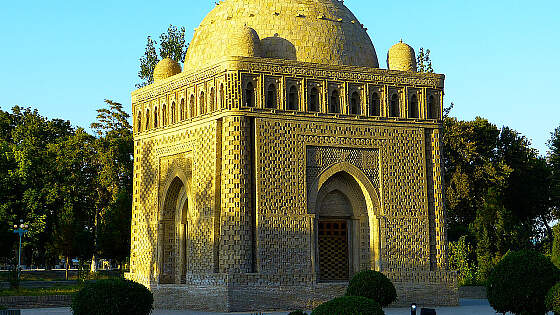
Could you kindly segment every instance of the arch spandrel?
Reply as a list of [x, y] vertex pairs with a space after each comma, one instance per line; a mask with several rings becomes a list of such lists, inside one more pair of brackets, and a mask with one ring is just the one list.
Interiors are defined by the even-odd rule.
[[[190, 193], [191, 189], [192, 167], [191, 157], [185, 157], [185, 163], [178, 162], [178, 159], [172, 158], [170, 163], [166, 165], [162, 162], [160, 165], [161, 169], [162, 179], [160, 183], [159, 201], [158, 212], [158, 216], [159, 220], [163, 220], [163, 212], [165, 208], [166, 197], [171, 186], [176, 178], [180, 180], [184, 186], [184, 190]], [[178, 202], [180, 199], [178, 197]]]
[[365, 174], [357, 167], [347, 162], [341, 162], [333, 165], [322, 171], [312, 183], [310, 183], [310, 187], [307, 198], [308, 202], [308, 214], [315, 214], [317, 210], [317, 203], [319, 191], [328, 180], [336, 174], [342, 172], [346, 173], [352, 177], [357, 182], [361, 189], [365, 199], [368, 211], [368, 215], [378, 217], [382, 215], [381, 203], [379, 197], [378, 191]]

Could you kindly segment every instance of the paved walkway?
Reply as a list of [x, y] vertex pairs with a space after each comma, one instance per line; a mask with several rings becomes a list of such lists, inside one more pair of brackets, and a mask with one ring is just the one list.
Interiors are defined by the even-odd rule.
[[[460, 307], [436, 307], [437, 315], [495, 315], [496, 313], [489, 305], [486, 300], [462, 299]], [[38, 309], [22, 310], [22, 315], [70, 315], [72, 314], [69, 308], [59, 308], [57, 309]], [[250, 315], [255, 313], [214, 313], [190, 311], [165, 311], [157, 310], [152, 313], [152, 315], [222, 315], [243, 314]], [[386, 315], [410, 315], [410, 308], [391, 308], [384, 310]], [[260, 315], [287, 315], [287, 312], [265, 312], [256, 314]], [[416, 313], [420, 315], [420, 310]]]

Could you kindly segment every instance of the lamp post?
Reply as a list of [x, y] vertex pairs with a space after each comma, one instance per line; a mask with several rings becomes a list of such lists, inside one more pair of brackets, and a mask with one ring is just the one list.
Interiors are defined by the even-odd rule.
[[417, 307], [416, 303], [412, 303], [414, 304], [411, 304], [411, 315], [416, 315], [416, 311]]
[[21, 265], [21, 246], [22, 236], [29, 231], [27, 230], [28, 226], [28, 225], [23, 223], [23, 220], [20, 220], [20, 225], [14, 225], [14, 229], [13, 233], [18, 234], [19, 234], [19, 242], [18, 261], [18, 265], [17, 269], [18, 275], [18, 280], [20, 279]]

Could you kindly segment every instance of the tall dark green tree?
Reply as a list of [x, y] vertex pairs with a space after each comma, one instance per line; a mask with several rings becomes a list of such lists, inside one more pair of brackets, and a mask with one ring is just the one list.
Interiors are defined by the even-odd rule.
[[96, 164], [96, 153], [94, 145], [95, 138], [85, 132], [82, 128], [78, 128], [73, 135], [48, 146], [48, 152], [51, 168], [53, 172], [52, 184], [47, 188], [52, 199], [51, 203], [56, 210], [56, 214], [52, 221], [52, 241], [49, 247], [54, 251], [65, 258], [67, 268], [70, 257], [78, 257], [84, 260], [90, 257], [93, 249], [93, 227], [92, 214], [95, 208], [96, 195], [95, 191], [96, 185], [95, 181], [98, 175], [98, 170]]
[[140, 69], [138, 75], [141, 80], [141, 82], [135, 86], [139, 88], [153, 83], [153, 71], [160, 59], [169, 58], [174, 60], [181, 64], [184, 62], [187, 49], [187, 46], [185, 38], [185, 27], [177, 28], [176, 26], [170, 25], [166, 33], [162, 33], [159, 38], [159, 56], [157, 52], [158, 42], [150, 36], [148, 36], [144, 54], [140, 59]]
[[456, 242], [462, 235], [471, 235], [476, 241], [479, 280], [484, 280], [495, 263], [509, 250], [516, 250], [541, 246], [549, 248], [552, 238], [552, 230], [548, 223], [553, 219], [550, 209], [550, 168], [544, 159], [538, 155], [526, 138], [508, 127], [498, 128], [484, 119], [478, 117], [473, 121], [461, 121], [450, 117], [444, 119], [444, 162], [446, 185], [446, 204], [448, 211], [449, 239]]
[[551, 179], [550, 183], [551, 187], [550, 189], [551, 199], [551, 206], [553, 210], [553, 214], [555, 219], [560, 219], [560, 126], [553, 132], [552, 132], [550, 140], [548, 142], [549, 152], [548, 150], [547, 161], [551, 170]]
[[[97, 196], [95, 219], [96, 251], [104, 257], [114, 259], [121, 262], [130, 254], [130, 230], [132, 199], [133, 150], [134, 146], [132, 128], [129, 122], [129, 116], [124, 110], [121, 104], [107, 99], [104, 107], [98, 110], [97, 121], [91, 125], [97, 136], [95, 143], [99, 173], [96, 180], [97, 188]], [[92, 264], [92, 269], [95, 269], [95, 255]]]

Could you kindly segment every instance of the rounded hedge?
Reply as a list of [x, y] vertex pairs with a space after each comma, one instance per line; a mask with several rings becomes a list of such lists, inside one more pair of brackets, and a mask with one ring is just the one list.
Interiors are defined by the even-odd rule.
[[383, 315], [385, 314], [380, 305], [373, 300], [359, 296], [343, 296], [324, 303], [317, 307], [310, 315], [334, 315], [332, 314], [341, 315]]
[[370, 270], [362, 271], [353, 276], [349, 283], [346, 293], [347, 296], [362, 296], [373, 300], [380, 304], [382, 307], [386, 307], [397, 300], [397, 296], [396, 289], [391, 281], [383, 274], [379, 272]]
[[556, 314], [560, 314], [560, 282], [556, 284], [555, 284], [548, 292], [545, 299], [545, 305], [548, 311], [552, 311]]
[[112, 315], [116, 314], [123, 315], [149, 315], [153, 307], [153, 295], [147, 288], [142, 285], [132, 281], [121, 279], [112, 279], [110, 280], [101, 280], [94, 282], [87, 283], [81, 290], [77, 292], [73, 299], [71, 307], [74, 315]]
[[542, 314], [546, 313], [547, 309], [545, 305], [545, 297], [552, 286], [554, 286], [560, 279], [560, 272], [554, 264], [546, 257], [538, 252], [527, 250], [515, 252], [510, 252], [503, 257], [490, 273], [487, 284], [487, 295], [491, 306], [499, 313], [511, 312], [515, 314]]

